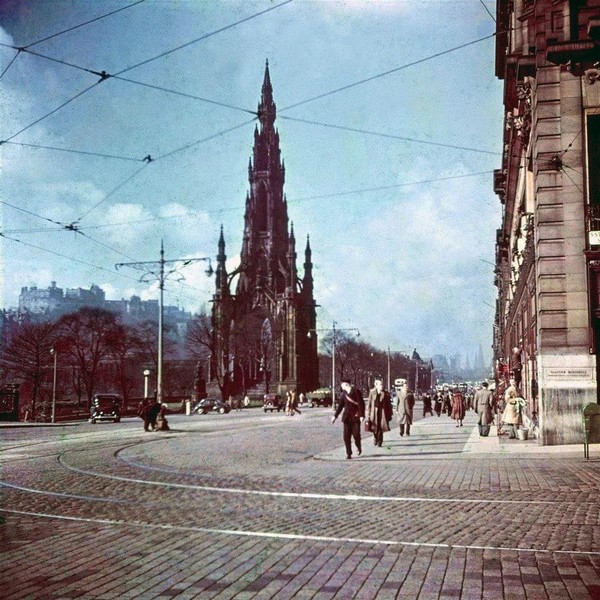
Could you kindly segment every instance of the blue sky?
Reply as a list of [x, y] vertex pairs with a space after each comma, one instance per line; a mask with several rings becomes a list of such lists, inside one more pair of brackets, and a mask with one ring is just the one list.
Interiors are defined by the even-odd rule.
[[[480, 343], [489, 358], [494, 304], [493, 267], [495, 231], [500, 223], [500, 205], [492, 190], [492, 170], [499, 167], [502, 135], [501, 82], [494, 77], [494, 38], [489, 38], [451, 52], [443, 52], [494, 34], [494, 23], [481, 0], [415, 0], [377, 1], [295, 0], [289, 3], [264, 1], [149, 0], [30, 47], [38, 53], [94, 71], [113, 74], [219, 29], [225, 30], [121, 74], [124, 78], [212, 100], [218, 105], [110, 78], [35, 125], [30, 125], [95, 82], [96, 74], [21, 52], [1, 78], [2, 107], [0, 139], [15, 142], [2, 145], [1, 204], [3, 307], [16, 306], [21, 286], [47, 287], [53, 279], [62, 287], [102, 286], [112, 300], [135, 294], [155, 299], [157, 286], [138, 283], [135, 271], [113, 269], [116, 262], [157, 260], [162, 237], [167, 258], [215, 255], [221, 222], [232, 267], [240, 250], [248, 163], [253, 141], [252, 110], [256, 110], [267, 57], [277, 106], [290, 219], [294, 222], [300, 262], [307, 233], [311, 236], [320, 327], [357, 327], [375, 345], [404, 351], [417, 347], [422, 355], [476, 352]], [[23, 46], [133, 3], [109, 1], [5, 1], [0, 9], [0, 43]], [[185, 269], [185, 283], [169, 282], [165, 301], [195, 311], [209, 301], [214, 285], [200, 265]], [[33, 144], [134, 158], [139, 162], [33, 148], [16, 144]], [[17, 52], [2, 45], [0, 49], [0, 72], [4, 71]], [[143, 156], [159, 157], [211, 136], [208, 140], [146, 165]], [[389, 71], [393, 72], [335, 93], [329, 92]], [[77, 223], [79, 234], [53, 223]], [[369, 134], [327, 127], [323, 124], [363, 130]], [[405, 68], [398, 68], [440, 53], [444, 54]], [[484, 2], [493, 15], [494, 2]], [[399, 137], [435, 143], [415, 143]]]

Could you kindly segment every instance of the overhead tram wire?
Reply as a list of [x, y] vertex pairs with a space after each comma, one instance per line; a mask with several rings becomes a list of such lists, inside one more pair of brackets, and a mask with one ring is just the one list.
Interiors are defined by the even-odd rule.
[[[115, 271], [89, 263], [80, 259], [59, 253], [46, 248], [29, 243], [16, 238], [10, 237], [0, 232], [0, 238], [16, 242], [40, 251], [44, 252], [87, 266], [91, 267], [95, 269], [113, 274], [115, 274]], [[138, 281], [135, 277], [128, 276], [123, 273], [117, 273], [122, 276], [137, 282]]]
[[135, 80], [117, 75], [110, 75], [111, 78], [152, 89], [179, 96], [200, 101], [218, 106], [227, 108], [251, 114], [256, 114], [256, 111], [244, 108], [199, 96], [179, 91], [164, 87]]
[[44, 220], [61, 227], [64, 227], [65, 224], [48, 218], [28, 210], [21, 207], [16, 206], [7, 202], [3, 200], [0, 200], [0, 204], [4, 204], [4, 205], [34, 217]]
[[312, 97], [285, 107], [277, 111], [280, 113], [314, 101], [355, 87], [400, 71], [456, 51], [482, 42], [494, 38], [499, 32], [494, 33], [483, 37], [428, 56], [372, 76], [346, 85]]
[[282, 114], [279, 118], [295, 122], [303, 123], [346, 131], [386, 138], [441, 147], [498, 156], [503, 154], [501, 152], [497, 152], [475, 148], [437, 142], [413, 138], [392, 134], [367, 130], [346, 126], [327, 123], [291, 117]]
[[42, 149], [84, 155], [128, 161], [137, 162], [142, 162], [143, 158], [138, 158], [95, 152], [93, 152], [75, 149], [63, 148], [38, 144], [25, 143], [10, 141], [5, 141], [2, 143], [13, 145], [38, 149]]
[[19, 135], [34, 126], [57, 112], [75, 100], [91, 90], [97, 86], [99, 82], [95, 82], [94, 84], [84, 89], [68, 100], [64, 102], [59, 106], [43, 116], [39, 118], [11, 136], [0, 141], [0, 145], [1, 145], [12, 140]]
[[[298, 198], [288, 198], [288, 204], [333, 197], [394, 189], [411, 186], [429, 184], [463, 178], [476, 177], [484, 175], [491, 175], [493, 171], [486, 171], [446, 177], [374, 187], [368, 188], [364, 188]], [[170, 219], [189, 218], [195, 216], [195, 212], [190, 212], [179, 215], [173, 215], [112, 223], [83, 226], [79, 226], [77, 222], [71, 224], [76, 231], [84, 231], [114, 227], [127, 226]], [[63, 229], [58, 230], [53, 228], [37, 229], [6, 230], [5, 232], [10, 234], [33, 233], [47, 233], [65, 230], [68, 226], [63, 223], [52, 221], [51, 222], [58, 225]], [[233, 207], [226, 207], [213, 210], [201, 211], [207, 214], [218, 214], [226, 212], [243, 211], [245, 207], [241, 205]], [[38, 215], [34, 215], [40, 218], [45, 218]]]
[[125, 10], [133, 7], [146, 1], [147, 0], [138, 0], [138, 1], [105, 14], [94, 18], [79, 24], [40, 39], [24, 46], [24, 48], [28, 48], [59, 36], [63, 34], [97, 21]]
[[279, 4], [249, 16], [209, 33], [203, 35], [195, 39], [185, 43], [177, 47], [163, 52], [153, 57], [130, 66], [115, 73], [115, 76], [120, 75], [131, 70], [159, 59], [170, 54], [225, 31], [246, 22], [286, 5], [294, 0], [285, 0]]
[[0, 79], [1, 79], [18, 57], [20, 55], [21, 51], [22, 50], [17, 50], [16, 54], [14, 56], [10, 61], [9, 63], [4, 69], [0, 75]]
[[494, 23], [496, 23], [496, 19], [489, 9], [488, 8], [484, 1], [485, 0], [479, 0], [482, 5]]
[[99, 201], [81, 215], [74, 223], [77, 224], [86, 217], [103, 203], [107, 200], [115, 193], [129, 182], [139, 175], [152, 161], [151, 157], [148, 156], [149, 160], [143, 165], [133, 173], [129, 176], [121, 183], [113, 189], [105, 196]]

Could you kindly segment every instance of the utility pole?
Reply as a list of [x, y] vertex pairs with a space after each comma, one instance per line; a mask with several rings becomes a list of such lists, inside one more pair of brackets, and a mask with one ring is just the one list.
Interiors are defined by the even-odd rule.
[[390, 349], [388, 345], [387, 354], [387, 387], [388, 391], [391, 391], [391, 364]]
[[56, 398], [57, 376], [57, 358], [58, 354], [54, 345], [50, 350], [51, 355], [53, 355], [53, 384], [52, 395], [51, 418], [51, 423], [55, 423], [56, 411]]
[[[143, 271], [143, 275], [140, 278], [140, 282], [147, 283], [155, 279], [159, 284], [159, 309], [158, 322], [157, 395], [156, 400], [161, 404], [163, 397], [163, 320], [164, 298], [164, 285], [169, 276], [178, 272], [178, 270], [193, 263], [204, 261], [208, 262], [208, 266], [205, 272], [208, 277], [212, 276], [213, 272], [210, 257], [182, 258], [165, 260], [164, 255], [164, 246], [163, 241], [161, 238], [160, 257], [159, 261], [144, 261], [125, 263], [118, 263], [114, 266], [117, 270], [121, 267], [130, 267], [139, 271]], [[166, 265], [170, 265], [167, 271], [165, 268]], [[180, 274], [180, 280], [184, 278]]]

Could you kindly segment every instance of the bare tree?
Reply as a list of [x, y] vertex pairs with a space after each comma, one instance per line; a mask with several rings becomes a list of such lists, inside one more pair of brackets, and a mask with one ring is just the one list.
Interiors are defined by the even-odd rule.
[[57, 331], [63, 350], [67, 355], [72, 365], [78, 369], [89, 406], [96, 385], [101, 364], [104, 359], [110, 358], [110, 343], [118, 334], [118, 317], [114, 313], [98, 308], [84, 307], [78, 311], [61, 317], [57, 324]]
[[30, 384], [32, 391], [32, 417], [35, 417], [36, 404], [45, 381], [50, 381], [51, 377], [52, 358], [50, 351], [55, 342], [55, 324], [48, 322], [40, 323], [22, 323], [13, 332], [8, 341], [0, 350], [0, 363], [7, 373], [21, 382]]

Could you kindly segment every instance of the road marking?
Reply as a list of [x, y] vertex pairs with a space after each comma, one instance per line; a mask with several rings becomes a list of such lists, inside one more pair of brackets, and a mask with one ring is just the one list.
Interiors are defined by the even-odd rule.
[[235, 530], [152, 523], [126, 522], [106, 519], [95, 519], [62, 515], [32, 512], [0, 508], [0, 512], [12, 514], [79, 522], [147, 528], [169, 530], [216, 534], [245, 537], [257, 537], [274, 539], [347, 543], [393, 546], [420, 547], [477, 550], [487, 551], [492, 550], [512, 552], [517, 552], [595, 556], [600, 556], [600, 551], [559, 550], [494, 546], [452, 544], [429, 542], [412, 542], [393, 540], [383, 540], [363, 538], [344, 538], [329, 536], [319, 536], [273, 532]]
[[253, 495], [275, 497], [329, 500], [393, 502], [413, 502], [481, 504], [545, 505], [584, 504], [596, 505], [600, 502], [588, 501], [584, 502], [580, 501], [534, 500], [480, 499], [460, 498], [456, 499], [444, 498], [439, 498], [391, 496], [373, 496], [353, 494], [334, 494], [299, 492], [290, 492], [259, 490], [252, 490], [237, 488], [220, 487], [147, 480], [99, 473], [78, 468], [64, 463], [61, 456], [59, 460], [60, 464], [66, 468], [75, 472], [90, 476], [138, 484], [164, 487], [223, 493]]

